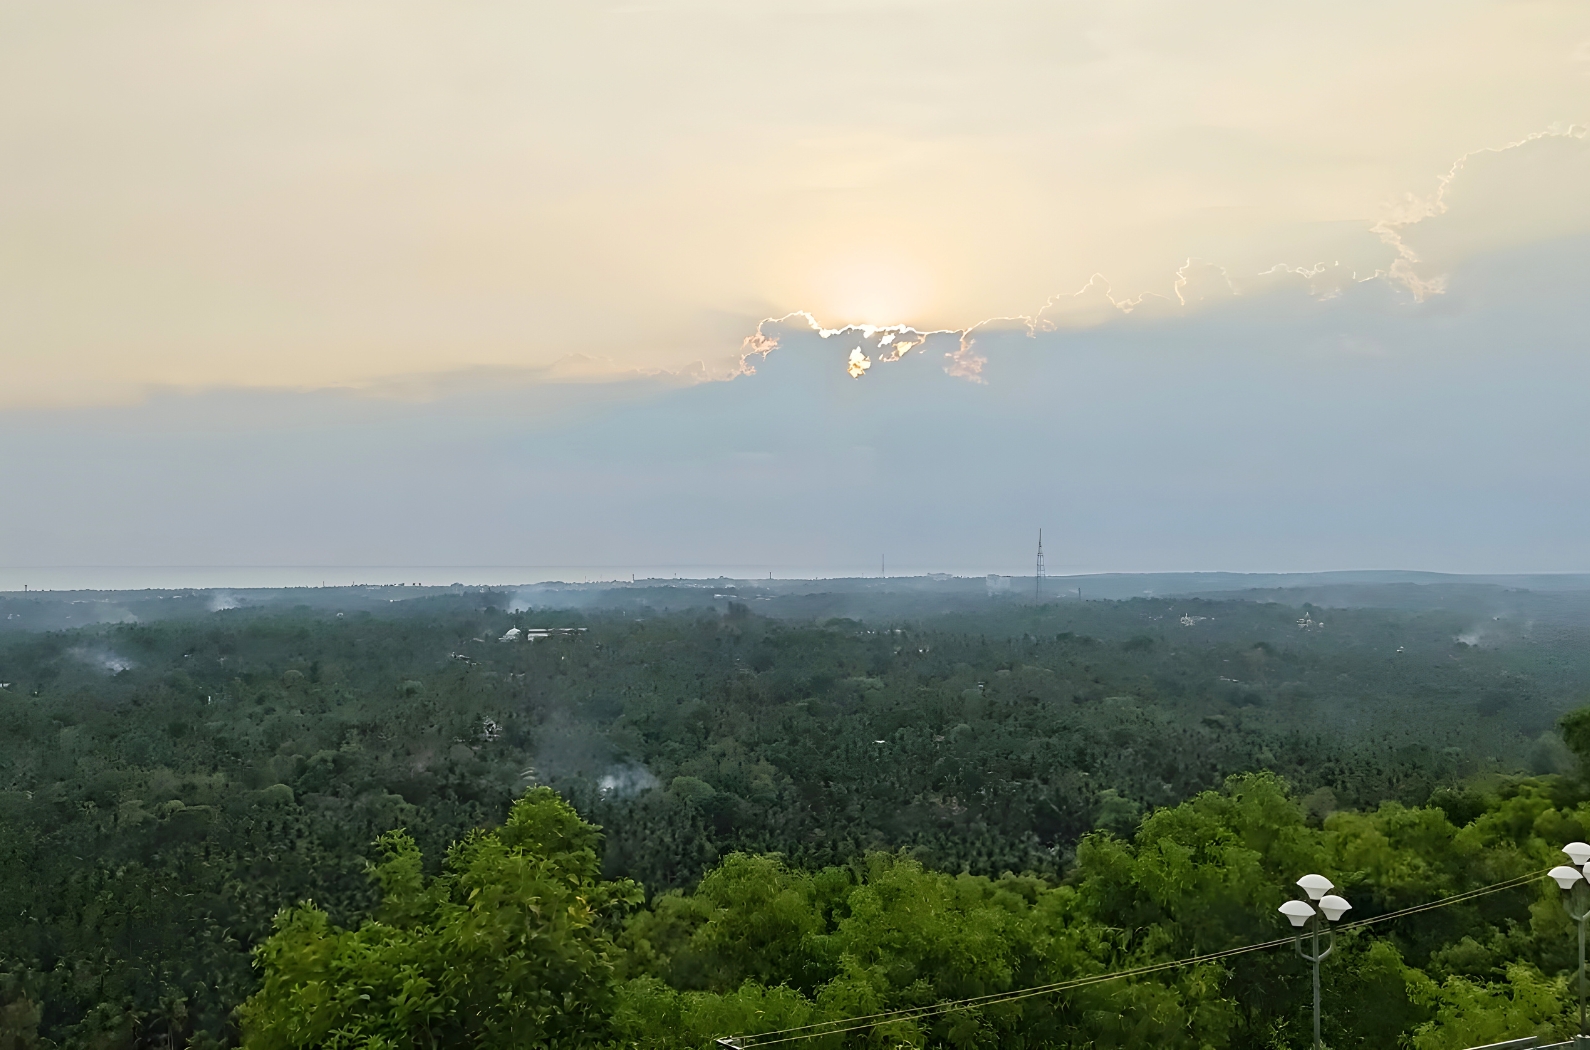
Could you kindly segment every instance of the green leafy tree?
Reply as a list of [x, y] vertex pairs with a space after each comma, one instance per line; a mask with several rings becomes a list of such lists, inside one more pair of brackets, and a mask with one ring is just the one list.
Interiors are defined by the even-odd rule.
[[502, 1047], [578, 1047], [596, 1045], [608, 1028], [613, 966], [609, 921], [616, 909], [640, 901], [638, 885], [599, 880], [598, 832], [549, 789], [538, 787], [515, 804], [504, 826], [465, 837], [449, 851], [443, 874], [429, 879], [422, 872], [420, 850], [405, 832], [392, 832], [380, 839], [385, 858], [371, 869], [383, 892], [377, 915], [353, 929], [339, 929], [312, 903], [282, 912], [275, 932], [256, 952], [264, 984], [242, 1007], [244, 1046], [256, 1048], [341, 1047], [375, 1050], [445, 1046]]
[[1590, 771], [1590, 706], [1576, 709], [1563, 716], [1558, 723], [1564, 744], [1580, 761], [1582, 772]]
[[1570, 1000], [1565, 977], [1548, 978], [1527, 963], [1513, 963], [1506, 968], [1506, 981], [1486, 983], [1459, 976], [1450, 977], [1438, 988], [1426, 981], [1421, 989], [1422, 998], [1435, 1009], [1435, 1017], [1416, 1031], [1412, 1040], [1413, 1050], [1451, 1050], [1531, 1036], [1547, 1041], [1569, 1038], [1577, 1023], [1569, 1008]]

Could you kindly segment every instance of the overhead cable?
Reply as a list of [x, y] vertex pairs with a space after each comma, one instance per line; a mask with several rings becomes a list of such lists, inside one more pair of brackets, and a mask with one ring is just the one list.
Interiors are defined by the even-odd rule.
[[[1252, 952], [1267, 950], [1293, 942], [1294, 935], [1277, 939], [1180, 959], [1009, 991], [915, 1007], [837, 1019], [747, 1036], [719, 1039], [719, 1045], [746, 1050], [800, 1040], [843, 1034], [894, 1022], [915, 1020], [956, 1010], [974, 1010], [993, 1005], [1224, 959]], [[1337, 930], [1355, 929], [1464, 902], [1494, 893], [1523, 886], [1543, 878], [1547, 873], [1542, 870], [1430, 902], [1335, 926]]]

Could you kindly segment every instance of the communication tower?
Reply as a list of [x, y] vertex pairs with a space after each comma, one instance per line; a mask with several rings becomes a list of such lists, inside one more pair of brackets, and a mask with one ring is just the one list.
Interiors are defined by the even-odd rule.
[[1042, 586], [1046, 575], [1044, 555], [1042, 544], [1042, 533], [1040, 528], [1038, 534], [1038, 545], [1036, 558], [1035, 579], [1035, 598], [1041, 602]]

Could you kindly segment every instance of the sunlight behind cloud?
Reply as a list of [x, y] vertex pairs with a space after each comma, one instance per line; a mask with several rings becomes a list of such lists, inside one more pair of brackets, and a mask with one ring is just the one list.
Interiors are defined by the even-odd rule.
[[875, 322], [884, 318], [921, 318], [932, 306], [926, 280], [907, 263], [880, 251], [870, 256], [856, 256], [840, 260], [818, 271], [812, 283], [817, 314], [847, 323]]
[[959, 329], [989, 317], [1029, 315], [1101, 274], [1116, 302], [1177, 302], [1179, 266], [1197, 257], [1233, 276], [1338, 262], [1355, 274], [1390, 266], [1396, 256], [1368, 230], [1404, 195], [1428, 196], [1456, 157], [1552, 125], [1586, 122], [1580, 42], [1590, 37], [1590, 7], [1562, 0], [1534, 4], [1348, 3], [1323, 11], [1253, 4], [1223, 6], [918, 2], [814, 5], [776, 2], [454, 7], [418, 2], [213, 7], [182, 0], [85, 16], [72, 4], [23, 0], [0, 11], [0, 364], [4, 404], [114, 401], [153, 386], [323, 387], [479, 368], [542, 368], [574, 354], [626, 369], [732, 374], [740, 340], [758, 318], [811, 309], [828, 325], [855, 321]]

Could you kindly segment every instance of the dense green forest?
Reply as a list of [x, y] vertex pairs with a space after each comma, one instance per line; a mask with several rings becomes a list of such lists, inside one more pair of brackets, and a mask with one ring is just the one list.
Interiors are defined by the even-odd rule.
[[[705, 1039], [1024, 986], [1278, 936], [1274, 906], [1310, 866], [1336, 879], [1366, 915], [1546, 867], [1560, 842], [1586, 833], [1577, 760], [1554, 729], [1590, 681], [1583, 627], [1485, 622], [1454, 612], [1320, 609], [1241, 601], [1161, 600], [1015, 605], [905, 619], [773, 619], [732, 601], [720, 611], [510, 612], [507, 594], [431, 594], [378, 612], [237, 609], [158, 621], [0, 636], [0, 1046], [77, 1046], [276, 1045], [700, 1045]], [[1557, 904], [1535, 886], [1383, 930], [1346, 936], [1329, 980], [1355, 982], [1356, 1015], [1334, 1013], [1332, 1046], [1363, 1045], [1392, 1027], [1423, 1048], [1456, 1033], [1560, 1026], [1567, 929]], [[1124, 1045], [1150, 1038], [1212, 1046], [1303, 1046], [1304, 970], [1294, 956], [1272, 953], [1154, 979], [854, 1034], [857, 1045]], [[460, 930], [489, 934], [484, 898], [511, 909], [530, 858], [540, 883], [575, 886], [583, 919], [563, 923], [540, 948], [512, 938], [489, 951], [525, 966], [459, 966]], [[410, 988], [376, 1025], [347, 1002], [301, 1013], [307, 971], [334, 957], [392, 969], [346, 974], [335, 987]], [[507, 989], [523, 1000], [522, 1016], [494, 1021], [482, 1001]], [[473, 971], [476, 985], [446, 988], [438, 974]], [[563, 990], [534, 1006], [527, 987]], [[466, 1014], [500, 1027], [460, 1029]]]

